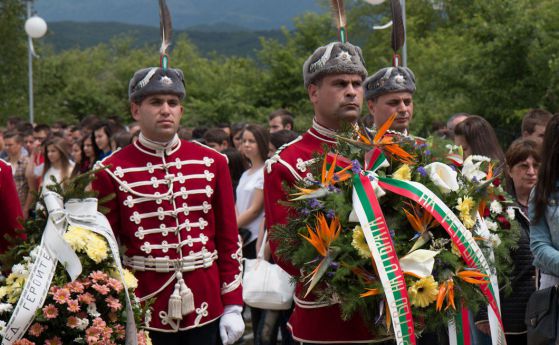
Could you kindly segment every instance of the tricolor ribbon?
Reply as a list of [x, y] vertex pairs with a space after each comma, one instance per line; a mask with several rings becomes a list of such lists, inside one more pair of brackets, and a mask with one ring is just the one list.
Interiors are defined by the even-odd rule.
[[127, 307], [126, 345], [137, 345], [137, 332], [128, 289], [125, 282], [117, 243], [107, 218], [97, 211], [97, 199], [91, 198], [81, 200], [73, 199], [64, 204], [61, 196], [54, 192], [48, 192], [43, 196], [49, 215], [41, 241], [36, 259], [31, 268], [20, 297], [12, 315], [6, 326], [1, 345], [10, 345], [22, 338], [33, 321], [37, 310], [43, 306], [49, 290], [59, 260], [63, 264], [73, 282], [81, 274], [82, 266], [79, 258], [63, 237], [69, 225], [80, 227], [102, 236], [107, 241], [123, 284], [126, 297]]

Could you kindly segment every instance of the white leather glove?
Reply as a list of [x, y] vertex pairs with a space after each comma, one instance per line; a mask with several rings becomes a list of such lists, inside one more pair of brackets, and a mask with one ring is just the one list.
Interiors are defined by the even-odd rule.
[[224, 309], [224, 313], [221, 317], [219, 327], [220, 335], [223, 345], [231, 345], [235, 343], [244, 333], [245, 325], [241, 314], [242, 312], [242, 307], [239, 305], [227, 305]]

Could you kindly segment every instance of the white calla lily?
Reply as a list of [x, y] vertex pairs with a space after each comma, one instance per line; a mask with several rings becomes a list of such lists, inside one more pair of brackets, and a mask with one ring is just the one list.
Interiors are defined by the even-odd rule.
[[440, 252], [436, 251], [422, 249], [418, 249], [406, 255], [400, 259], [400, 265], [403, 272], [409, 272], [415, 275], [423, 278], [423, 277], [431, 276], [435, 260], [435, 256]]
[[459, 189], [457, 178], [457, 172], [455, 171], [449, 166], [443, 163], [435, 162], [424, 167], [431, 181], [439, 188], [442, 193], [446, 194], [452, 191], [455, 191]]
[[474, 178], [478, 181], [482, 181], [487, 175], [485, 172], [481, 171], [481, 164], [484, 162], [488, 162], [492, 161], [488, 157], [479, 155], [469, 155], [464, 161], [462, 169], [462, 175], [465, 176], [468, 180], [472, 181]]

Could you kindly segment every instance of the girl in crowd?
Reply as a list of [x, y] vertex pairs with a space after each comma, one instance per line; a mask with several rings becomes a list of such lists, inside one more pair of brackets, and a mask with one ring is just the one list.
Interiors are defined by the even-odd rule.
[[[242, 175], [236, 190], [237, 221], [240, 233], [243, 238], [243, 257], [248, 258], [256, 258], [256, 241], [259, 229], [264, 219], [264, 198], [263, 194], [264, 172], [264, 163], [268, 156], [269, 134], [263, 127], [256, 125], [248, 125], [242, 133], [242, 153], [248, 160], [251, 166]], [[260, 331], [261, 327], [260, 322], [265, 320], [263, 310], [255, 308], [251, 308], [251, 318], [253, 325], [253, 331], [255, 344], [260, 344]]]
[[94, 167], [93, 166], [98, 159], [98, 157], [95, 150], [93, 137], [91, 135], [84, 138], [82, 143], [83, 161], [82, 163], [85, 168], [86, 166], [86, 171], [90, 170]]
[[256, 253], [255, 249], [259, 226], [264, 216], [263, 205], [263, 195], [264, 163], [268, 156], [269, 135], [267, 131], [260, 126], [256, 125], [248, 125], [242, 134], [242, 152], [249, 162], [250, 168], [243, 173], [239, 181], [236, 191], [236, 205], [238, 213], [237, 218], [238, 227], [246, 229], [250, 232], [246, 236], [243, 251], [244, 257], [251, 258], [256, 258]]
[[456, 145], [462, 146], [464, 159], [471, 155], [482, 155], [498, 161], [501, 163], [505, 163], [505, 157], [494, 130], [490, 123], [482, 117], [477, 115], [471, 115], [465, 120], [456, 125], [454, 132], [455, 136], [454, 141]]
[[71, 155], [73, 160], [75, 164], [74, 168], [73, 168], [71, 176], [76, 176], [85, 172], [88, 170], [86, 165], [84, 164], [86, 158], [83, 151], [83, 145], [82, 141], [74, 141], [71, 148]]
[[104, 122], [97, 124], [94, 129], [91, 136], [92, 136], [94, 148], [96, 153], [97, 159], [101, 160], [108, 156], [112, 153], [111, 144], [111, 139], [112, 131], [108, 123]]
[[52, 137], [46, 141], [44, 155], [45, 158], [42, 179], [41, 193], [43, 194], [48, 191], [47, 187], [54, 184], [52, 178], [54, 177], [55, 181], [59, 183], [63, 182], [71, 175], [74, 164], [70, 158], [66, 146], [66, 142], [63, 138], [57, 137]]
[[244, 128], [245, 130], [246, 124], [244, 123], [236, 123], [232, 125], [231, 130], [231, 140], [233, 144], [234, 148], [241, 152], [242, 149], [242, 135]]
[[529, 201], [530, 233], [531, 249], [534, 256], [534, 264], [541, 271], [539, 289], [547, 288], [559, 283], [559, 163], [559, 114], [555, 114], [546, 126], [542, 147], [542, 159], [537, 181]]

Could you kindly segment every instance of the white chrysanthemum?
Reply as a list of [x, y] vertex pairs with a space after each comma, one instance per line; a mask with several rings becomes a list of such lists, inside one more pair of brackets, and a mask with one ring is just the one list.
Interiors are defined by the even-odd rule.
[[498, 247], [501, 243], [500, 237], [495, 234], [491, 234], [489, 237], [489, 241], [493, 247], [494, 248]]
[[27, 276], [28, 274], [28, 270], [27, 270], [25, 265], [21, 264], [16, 264], [12, 266], [12, 272], [17, 275], [22, 276]]
[[37, 258], [40, 250], [40, 248], [41, 247], [37, 246], [29, 253], [29, 255], [33, 261]]
[[510, 220], [514, 220], [515, 218], [515, 212], [513, 208], [511, 207], [507, 207], [506, 211], [508, 219]]
[[501, 204], [496, 200], [493, 200], [490, 204], [490, 211], [495, 214], [500, 214], [503, 212], [503, 208]]
[[485, 222], [487, 226], [487, 227], [490, 231], [494, 231], [498, 230], [498, 224], [495, 222], [489, 219], [490, 218], [485, 218]]
[[6, 328], [6, 322], [1, 320], [0, 321], [0, 336], [3, 337], [4, 337]]
[[79, 330], [85, 330], [89, 325], [89, 320], [86, 318], [80, 318], [79, 321], [78, 325], [75, 327]]
[[96, 304], [94, 303], [90, 303], [87, 308], [87, 312], [90, 316], [95, 317], [99, 317], [100, 315], [100, 314], [97, 310]]
[[13, 309], [13, 305], [9, 303], [0, 303], [0, 315], [8, 312], [8, 313], [12, 311]]

